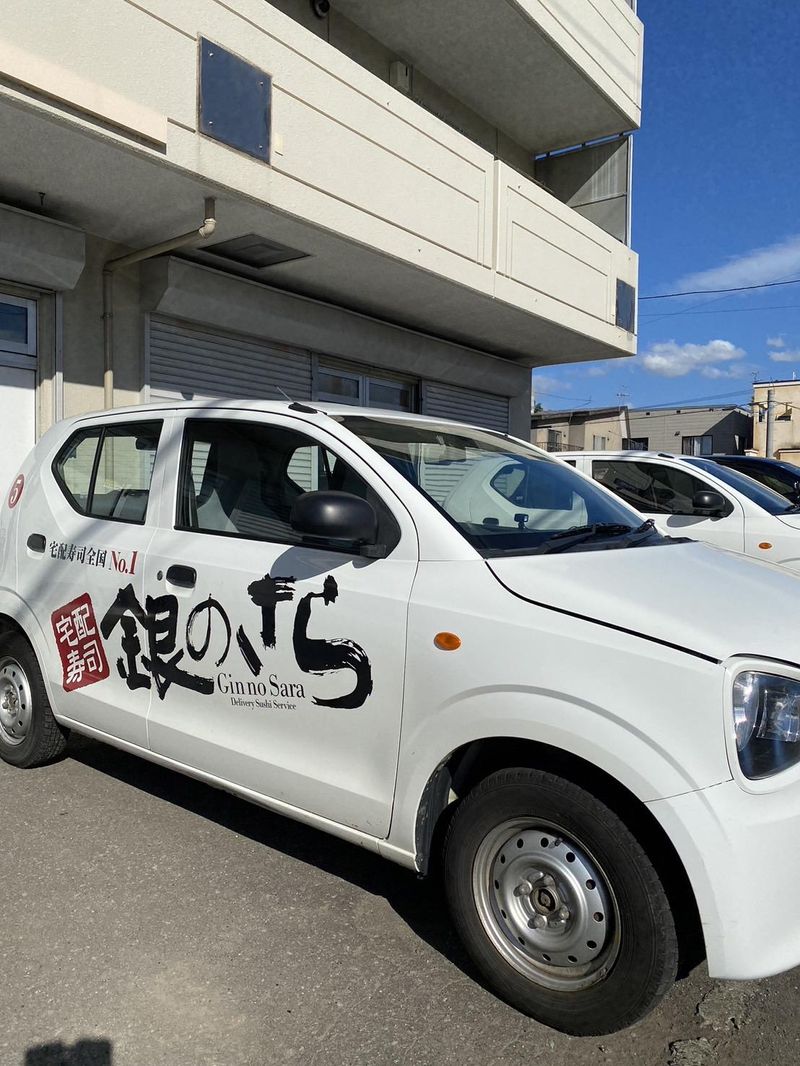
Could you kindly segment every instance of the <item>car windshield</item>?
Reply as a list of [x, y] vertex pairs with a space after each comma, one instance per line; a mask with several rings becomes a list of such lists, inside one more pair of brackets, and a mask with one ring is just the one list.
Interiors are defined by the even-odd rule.
[[727, 468], [731, 468], [757, 481], [795, 503], [800, 499], [798, 488], [800, 484], [800, 469], [775, 461], [770, 461], [723, 459], [715, 457], [714, 461]]
[[745, 475], [737, 471], [719, 464], [711, 460], [695, 458], [685, 458], [686, 462], [707, 472], [740, 492], [754, 503], [773, 515], [784, 514], [795, 510], [795, 506], [787, 502], [785, 497]]
[[648, 544], [664, 541], [641, 516], [564, 463], [498, 433], [443, 423], [361, 416], [337, 416], [341, 423], [377, 452], [398, 471], [451, 522], [476, 549], [485, 556], [633, 546], [646, 540]]

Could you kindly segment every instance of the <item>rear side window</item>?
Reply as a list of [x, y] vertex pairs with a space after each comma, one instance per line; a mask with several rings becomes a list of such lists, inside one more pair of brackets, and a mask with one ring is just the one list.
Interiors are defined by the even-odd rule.
[[118, 424], [104, 427], [91, 427], [77, 432], [70, 437], [54, 461], [53, 472], [64, 495], [76, 511], [90, 517], [141, 524], [145, 520], [154, 463], [162, 425], [161, 421]]

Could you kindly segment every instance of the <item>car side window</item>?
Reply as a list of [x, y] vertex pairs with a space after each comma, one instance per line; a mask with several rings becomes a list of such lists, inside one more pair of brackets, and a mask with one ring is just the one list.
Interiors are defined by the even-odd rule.
[[383, 501], [355, 470], [327, 448], [297, 430], [248, 421], [214, 420], [188, 420], [185, 426], [182, 467], [179, 488], [177, 528], [190, 531], [297, 545], [304, 539], [291, 528], [290, 519], [292, 504], [302, 493], [319, 490], [347, 491], [368, 500], [378, 513], [378, 540], [390, 550], [399, 542], [399, 527]]
[[694, 495], [701, 491], [718, 491], [690, 473], [669, 465], [637, 461], [605, 459], [592, 461], [593, 477], [638, 510], [649, 513], [691, 516], [697, 514], [705, 516], [706, 512], [696, 510], [693, 504]]
[[161, 420], [88, 427], [73, 434], [59, 452], [53, 464], [53, 472], [62, 492], [75, 510], [88, 517], [142, 524], [145, 520], [155, 459], [162, 426]]

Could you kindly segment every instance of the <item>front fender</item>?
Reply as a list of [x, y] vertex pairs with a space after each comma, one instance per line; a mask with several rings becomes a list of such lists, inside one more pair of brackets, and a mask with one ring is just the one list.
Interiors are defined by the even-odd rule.
[[[691, 792], [709, 783], [693, 777], [680, 757], [680, 745], [667, 747], [631, 723], [601, 706], [540, 689], [512, 686], [475, 691], [458, 697], [440, 709], [436, 715], [420, 720], [415, 732], [402, 745], [394, 812], [388, 843], [405, 851], [417, 851], [417, 829], [422, 807], [424, 817], [438, 816], [448, 797], [435, 794], [443, 785], [437, 773], [463, 746], [499, 738], [532, 742], [575, 756], [608, 775], [643, 803]], [[721, 762], [717, 781], [727, 780], [730, 776], [726, 762]]]

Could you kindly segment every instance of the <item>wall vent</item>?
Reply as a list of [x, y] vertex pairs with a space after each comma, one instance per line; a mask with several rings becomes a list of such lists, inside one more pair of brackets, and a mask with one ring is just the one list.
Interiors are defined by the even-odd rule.
[[224, 259], [258, 270], [262, 270], [278, 264], [307, 257], [307, 253], [276, 243], [256, 234], [249, 234], [204, 247], [201, 249], [206, 254]]

